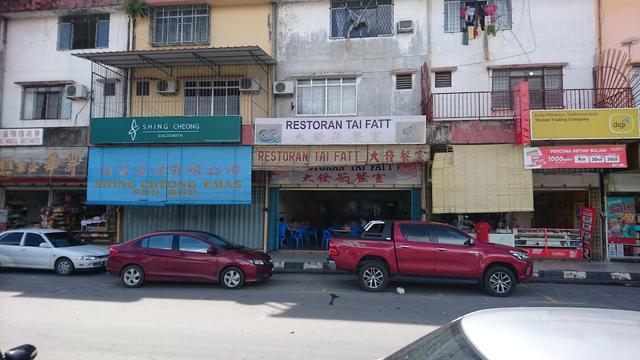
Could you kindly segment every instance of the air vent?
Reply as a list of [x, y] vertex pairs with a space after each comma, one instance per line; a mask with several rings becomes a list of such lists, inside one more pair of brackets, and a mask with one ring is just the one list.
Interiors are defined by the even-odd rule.
[[448, 71], [446, 72], [435, 72], [435, 87], [438, 88], [442, 88], [451, 87], [452, 85], [452, 72]]
[[411, 20], [406, 20], [402, 21], [397, 22], [397, 33], [412, 33], [414, 32], [413, 21]]
[[397, 75], [396, 76], [396, 88], [397, 90], [408, 89], [412, 89], [412, 74], [399, 74]]

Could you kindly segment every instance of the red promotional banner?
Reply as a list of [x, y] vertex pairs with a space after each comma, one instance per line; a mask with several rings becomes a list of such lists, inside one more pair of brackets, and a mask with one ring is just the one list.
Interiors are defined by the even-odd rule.
[[586, 258], [590, 258], [590, 245], [594, 234], [595, 224], [595, 220], [596, 213], [594, 208], [586, 207], [581, 207], [580, 212], [580, 219], [579, 223], [580, 231], [580, 235], [582, 243], [583, 251], [583, 256]]
[[516, 136], [515, 143], [521, 145], [526, 145], [530, 144], [531, 135], [530, 126], [530, 117], [529, 94], [528, 82], [525, 81], [518, 84], [515, 88], [513, 94], [514, 104], [515, 136]]
[[618, 146], [595, 145], [591, 146], [567, 146], [545, 147], [530, 147], [524, 148], [524, 161], [525, 169], [550, 169], [573, 168], [627, 168], [626, 148], [624, 145]]

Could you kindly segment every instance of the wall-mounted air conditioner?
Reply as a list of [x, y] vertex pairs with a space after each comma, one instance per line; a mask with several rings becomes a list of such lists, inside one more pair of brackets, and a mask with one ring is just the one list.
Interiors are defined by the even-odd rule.
[[175, 80], [157, 80], [156, 83], [156, 89], [157, 93], [165, 95], [175, 94], [178, 90], [178, 82]]
[[278, 81], [274, 83], [274, 87], [273, 91], [275, 95], [282, 95], [293, 94], [294, 92], [294, 82], [292, 81]]
[[260, 90], [260, 86], [256, 79], [248, 78], [243, 78], [241, 79], [240, 80], [240, 91], [247, 92], [255, 92]]
[[64, 88], [64, 96], [69, 99], [75, 100], [80, 99], [84, 99], [86, 100], [89, 92], [87, 87], [83, 85], [79, 84], [72, 84], [70, 85], [66, 85]]

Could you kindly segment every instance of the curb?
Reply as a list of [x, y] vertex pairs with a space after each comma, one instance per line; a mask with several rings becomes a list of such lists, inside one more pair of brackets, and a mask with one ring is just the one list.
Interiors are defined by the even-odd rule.
[[[527, 282], [538, 283], [560, 283], [613, 285], [640, 286], [640, 273], [618, 272], [581, 271], [569, 270], [540, 270], [534, 272], [533, 277]], [[307, 274], [350, 274], [350, 272], [339, 270], [331, 270], [328, 266], [328, 262], [296, 262], [274, 261], [274, 273]]]

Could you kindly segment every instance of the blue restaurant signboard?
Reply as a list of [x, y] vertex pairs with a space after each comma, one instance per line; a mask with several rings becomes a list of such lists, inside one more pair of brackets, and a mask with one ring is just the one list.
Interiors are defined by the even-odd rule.
[[87, 202], [91, 204], [118, 205], [204, 205], [251, 204], [251, 147], [235, 146], [225, 146], [161, 147], [139, 146], [137, 147], [94, 147], [89, 149], [89, 159], [87, 189]]

